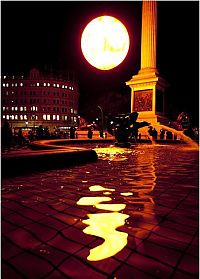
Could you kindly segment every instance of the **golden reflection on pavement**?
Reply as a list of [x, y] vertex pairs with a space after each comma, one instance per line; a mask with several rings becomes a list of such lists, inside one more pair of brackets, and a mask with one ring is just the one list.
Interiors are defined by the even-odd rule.
[[94, 235], [103, 238], [105, 241], [100, 245], [90, 250], [90, 255], [86, 258], [91, 261], [98, 261], [110, 257], [114, 255], [120, 251], [126, 246], [128, 234], [123, 232], [117, 231], [116, 228], [124, 225], [125, 221], [129, 216], [129, 215], [118, 213], [120, 212], [113, 212], [111, 213], [104, 213], [92, 214], [88, 214], [89, 219], [83, 221], [84, 224], [90, 225], [83, 230], [86, 234]]
[[[89, 219], [81, 221], [89, 226], [83, 230], [84, 233], [100, 237], [106, 240], [102, 244], [90, 250], [90, 255], [86, 258], [91, 261], [97, 261], [105, 259], [114, 255], [120, 251], [126, 246], [128, 234], [124, 232], [117, 231], [116, 229], [121, 226], [125, 225], [125, 221], [129, 216], [129, 215], [118, 212], [123, 209], [127, 206], [124, 204], [106, 204], [101, 202], [109, 201], [113, 200], [109, 197], [81, 197], [77, 203], [79, 205], [92, 205], [99, 209], [109, 211], [114, 211], [111, 213], [104, 213], [88, 214]], [[89, 187], [89, 190], [95, 192], [104, 191], [106, 190], [105, 194], [111, 193], [116, 190], [114, 189], [105, 188], [99, 185], [94, 185]]]
[[89, 189], [91, 191], [115, 191], [115, 189], [107, 188], [103, 187], [99, 185], [92, 185], [94, 186], [90, 186]]

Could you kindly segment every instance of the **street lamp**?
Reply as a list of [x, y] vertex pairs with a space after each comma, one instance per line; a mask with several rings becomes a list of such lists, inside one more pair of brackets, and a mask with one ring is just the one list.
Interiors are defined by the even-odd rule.
[[102, 130], [104, 130], [103, 116], [103, 111], [101, 107], [102, 106], [98, 106], [98, 108], [99, 108], [101, 112], [102, 126]]

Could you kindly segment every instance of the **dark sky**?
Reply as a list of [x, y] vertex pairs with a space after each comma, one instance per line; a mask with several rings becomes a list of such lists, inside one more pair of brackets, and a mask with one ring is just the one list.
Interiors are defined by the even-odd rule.
[[[140, 70], [140, 47], [141, 15], [142, 1], [72, 1], [52, 1], [23, 1], [17, 2], [1, 1], [1, 72], [7, 74], [24, 73], [34, 66], [41, 68], [48, 67], [58, 70], [67, 71], [74, 71], [79, 81], [80, 101], [80, 112], [86, 117], [95, 112], [99, 103], [103, 106], [102, 99], [107, 100], [107, 111], [113, 107], [112, 103], [122, 100], [127, 100], [121, 103], [120, 113], [129, 110], [130, 88], [124, 84]], [[162, 77], [166, 78], [170, 85], [168, 96], [169, 102], [169, 110], [175, 115], [183, 110], [189, 112], [194, 119], [198, 120], [199, 98], [199, 1], [158, 1], [158, 34], [157, 57], [157, 67]], [[85, 26], [94, 18], [103, 14], [113, 16], [123, 22], [127, 29], [130, 37], [130, 48], [127, 56], [121, 65], [109, 71], [102, 71], [94, 68], [85, 60], [81, 52], [80, 46], [81, 34]]]

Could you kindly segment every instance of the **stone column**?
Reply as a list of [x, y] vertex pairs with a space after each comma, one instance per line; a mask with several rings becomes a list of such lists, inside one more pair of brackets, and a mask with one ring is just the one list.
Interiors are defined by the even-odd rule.
[[145, 72], [157, 72], [156, 65], [156, 53], [157, 31], [157, 2], [155, 1], [151, 1], [147, 0], [149, 1], [143, 1], [142, 10], [142, 28], [141, 49], [141, 69], [138, 74]]
[[137, 75], [133, 76], [130, 81], [125, 83], [131, 88], [131, 112], [136, 111], [139, 113], [138, 120], [141, 121], [146, 121], [152, 124], [150, 125], [155, 125], [159, 122], [164, 123], [165, 119], [164, 114], [164, 97], [165, 91], [168, 85], [166, 81], [162, 78], [160, 76], [156, 67], [156, 56], [157, 34], [157, 4], [156, 0], [142, 0], [142, 22], [141, 45], [141, 67]]

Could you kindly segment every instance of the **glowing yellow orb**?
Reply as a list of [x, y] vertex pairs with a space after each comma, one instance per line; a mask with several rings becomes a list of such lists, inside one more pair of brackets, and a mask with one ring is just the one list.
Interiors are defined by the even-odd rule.
[[129, 36], [127, 31], [124, 25], [117, 19], [113, 17], [109, 16], [100, 16], [100, 17], [93, 19], [85, 28], [82, 34], [81, 41], [81, 48], [84, 56], [87, 61], [93, 66], [101, 70], [109, 70], [119, 65], [125, 58], [128, 52], [129, 46]]

